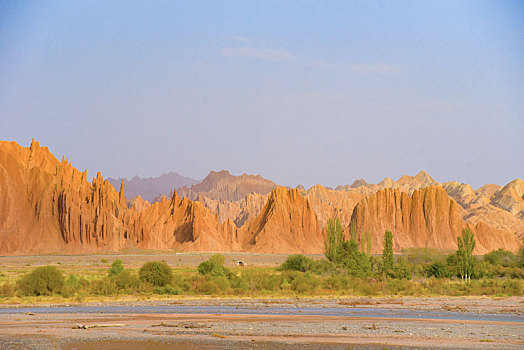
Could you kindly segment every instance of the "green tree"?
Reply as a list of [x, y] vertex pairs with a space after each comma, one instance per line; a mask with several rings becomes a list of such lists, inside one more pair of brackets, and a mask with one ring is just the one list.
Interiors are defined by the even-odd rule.
[[357, 241], [357, 235], [356, 224], [353, 220], [350, 224], [350, 234], [352, 240]]
[[216, 254], [208, 259], [208, 260], [203, 262], [198, 265], [198, 272], [202, 275], [210, 275], [216, 277], [220, 276], [225, 277], [229, 277], [231, 274], [229, 270], [224, 265], [225, 261], [225, 257], [220, 254]]
[[359, 250], [359, 245], [353, 238], [348, 241], [343, 243], [342, 255], [340, 261], [341, 259], [341, 264], [347, 271], [350, 276], [359, 277], [363, 278], [368, 277], [371, 273], [371, 264], [367, 255]]
[[367, 241], [366, 248], [366, 253], [369, 255], [371, 255], [372, 249], [372, 243], [371, 236], [370, 232], [366, 232], [366, 243]]
[[475, 263], [475, 259], [473, 255], [473, 251], [475, 247], [476, 242], [473, 234], [470, 229], [462, 229], [462, 237], [457, 237], [457, 253], [458, 271], [461, 276], [462, 280], [469, 282], [474, 271]]
[[43, 266], [35, 269], [31, 272], [20, 279], [17, 283], [17, 288], [22, 295], [33, 295], [37, 296], [42, 295], [51, 295], [56, 292], [60, 292], [65, 284], [65, 279], [61, 271], [54, 266]]
[[327, 224], [327, 236], [325, 242], [325, 255], [327, 259], [334, 263], [338, 262], [340, 260], [340, 256], [342, 252], [343, 237], [342, 236], [342, 228], [339, 218], [335, 219], [328, 219]]
[[439, 279], [442, 278], [446, 277], [448, 274], [447, 268], [445, 264], [439, 261], [435, 261], [437, 262], [434, 262], [425, 269], [426, 271], [427, 276], [430, 277], [432, 276]]
[[116, 259], [112, 264], [108, 272], [108, 276], [111, 277], [116, 275], [123, 271], [124, 271], [124, 267], [122, 261], [118, 259]]
[[147, 282], [155, 286], [161, 287], [166, 285], [170, 283], [173, 279], [173, 275], [171, 267], [165, 262], [151, 261], [152, 262], [147, 262], [140, 268], [139, 272], [139, 276], [140, 280]]
[[383, 250], [382, 259], [383, 269], [385, 272], [392, 271], [394, 267], [393, 244], [393, 236], [392, 232], [387, 230], [386, 232], [385, 230], [384, 241], [384, 246]]

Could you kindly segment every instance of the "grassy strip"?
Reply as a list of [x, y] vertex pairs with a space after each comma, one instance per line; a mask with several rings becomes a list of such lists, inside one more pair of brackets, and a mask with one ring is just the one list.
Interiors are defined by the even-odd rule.
[[383, 296], [520, 296], [524, 294], [524, 280], [507, 277], [475, 279], [468, 283], [464, 283], [455, 278], [440, 278], [415, 276], [411, 279], [390, 278], [386, 276], [362, 278], [352, 277], [341, 271], [326, 273], [318, 273], [295, 271], [281, 271], [275, 268], [265, 267], [252, 267], [227, 269], [223, 274], [202, 274], [196, 269], [173, 269], [173, 277], [166, 285], [156, 286], [139, 278], [137, 270], [127, 269], [111, 277], [104, 271], [79, 266], [67, 271], [63, 283], [54, 290], [38, 295], [24, 290], [19, 282], [28, 275], [25, 269], [3, 272], [0, 278], [0, 303], [11, 304], [21, 303], [26, 304], [36, 303], [85, 302], [105, 300], [139, 300], [162, 299], [167, 297], [182, 298], [205, 297], [236, 298], [273, 298], [306, 297]]

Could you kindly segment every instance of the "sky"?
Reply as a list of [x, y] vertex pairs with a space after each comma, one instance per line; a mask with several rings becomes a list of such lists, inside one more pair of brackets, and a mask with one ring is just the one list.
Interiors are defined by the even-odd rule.
[[505, 184], [518, 177], [524, 179], [524, 2], [514, 1], [197, 1], [0, 1], [0, 140], [15, 141], [27, 148], [33, 137], [60, 159], [64, 154], [75, 167], [93, 176], [100, 170], [105, 177], [157, 176], [170, 171], [201, 180], [209, 171], [227, 169], [233, 174], [259, 174], [282, 185], [348, 185], [358, 178], [377, 183], [387, 176], [395, 180], [405, 174], [414, 175], [423, 169], [440, 182], [455, 180], [471, 184], [475, 188], [487, 183]]

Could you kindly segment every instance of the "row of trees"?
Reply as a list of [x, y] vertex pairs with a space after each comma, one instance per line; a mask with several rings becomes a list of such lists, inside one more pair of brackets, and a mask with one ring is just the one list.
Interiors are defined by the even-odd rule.
[[[371, 255], [371, 239], [369, 233], [366, 237], [366, 246], [367, 254], [363, 252], [362, 245], [359, 251], [359, 245], [356, 240], [356, 231], [353, 225], [350, 229], [351, 234], [348, 240], [344, 240], [341, 223], [338, 219], [329, 219], [327, 223], [327, 236], [325, 242], [325, 255], [327, 259], [337, 266], [345, 268], [351, 276], [364, 277], [370, 274], [372, 265], [378, 266], [377, 271], [391, 277], [401, 277], [403, 273], [401, 266], [396, 265], [393, 252], [393, 235], [391, 231], [385, 231], [382, 257], [379, 261]], [[470, 281], [474, 272], [476, 260], [473, 254], [476, 242], [473, 234], [470, 229], [463, 229], [461, 236], [457, 238], [457, 250], [453, 258], [448, 259], [456, 264], [457, 271], [463, 281]], [[438, 264], [431, 268], [438, 270], [435, 275], [441, 274]]]

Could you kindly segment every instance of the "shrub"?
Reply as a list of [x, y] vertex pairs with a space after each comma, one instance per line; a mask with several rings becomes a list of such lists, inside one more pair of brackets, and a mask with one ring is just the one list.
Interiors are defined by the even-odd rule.
[[175, 287], [178, 289], [182, 291], [187, 292], [191, 289], [191, 284], [179, 275], [178, 274], [173, 276], [173, 279], [171, 283], [171, 286]]
[[65, 283], [61, 291], [61, 295], [67, 298], [72, 297], [77, 291], [80, 285], [79, 280], [72, 274], [71, 273], [65, 282]]
[[124, 267], [121, 260], [117, 259], [112, 263], [112, 264], [108, 272], [108, 276], [111, 277], [116, 275], [124, 271]]
[[520, 281], [516, 280], [508, 279], [504, 281], [503, 286], [502, 286], [505, 293], [512, 296], [519, 296], [523, 294], [523, 290]]
[[394, 277], [400, 279], [406, 279], [410, 280], [411, 278], [412, 270], [411, 266], [407, 263], [407, 260], [401, 257], [399, 260], [399, 262], [395, 265], [393, 269], [394, 273]]
[[119, 273], [113, 276], [112, 279], [113, 279], [115, 283], [117, 288], [121, 290], [126, 289], [132, 289], [136, 288], [140, 285], [140, 281], [137, 275], [129, 270], [124, 270]]
[[303, 293], [310, 292], [317, 288], [320, 284], [320, 282], [318, 278], [308, 273], [305, 273], [297, 278], [295, 278], [291, 284], [291, 289], [298, 293]]
[[173, 277], [172, 269], [168, 264], [164, 262], [152, 261], [144, 264], [139, 271], [140, 280], [145, 281], [155, 286], [164, 286], [168, 284], [172, 281]]
[[15, 294], [15, 287], [13, 284], [5, 282], [0, 288], [0, 297], [13, 297]]
[[330, 290], [335, 290], [346, 291], [348, 290], [350, 285], [350, 281], [348, 276], [338, 275], [332, 275], [323, 281], [323, 287]]
[[197, 293], [206, 295], [217, 294], [219, 290], [219, 287], [212, 281], [208, 280], [204, 280], [203, 282], [198, 284], [196, 288]]
[[511, 252], [505, 250], [501, 248], [500, 249], [492, 251], [484, 255], [483, 260], [488, 263], [492, 265], [500, 265], [506, 267], [513, 266], [517, 261], [517, 257]]
[[64, 285], [64, 277], [61, 271], [54, 266], [43, 266], [35, 269], [31, 272], [20, 279], [17, 283], [17, 288], [22, 295], [52, 295], [53, 293], [61, 291]]
[[167, 286], [159, 287], [155, 287], [153, 291], [155, 294], [168, 295], [178, 295], [182, 293], [182, 292], [179, 288], [171, 286], [172, 285], [165, 285]]
[[332, 275], [336, 273], [337, 272], [337, 268], [335, 264], [328, 260], [322, 259], [320, 260], [312, 260], [312, 265], [310, 269], [310, 271], [311, 271], [317, 274], [326, 275]]
[[428, 277], [434, 277], [440, 279], [448, 276], [448, 271], [446, 265], [441, 262], [437, 261], [428, 266], [426, 270], [426, 273]]
[[368, 257], [365, 253], [360, 252], [358, 245], [353, 239], [348, 240], [350, 241], [344, 242], [343, 247], [342, 263], [343, 267], [347, 270], [348, 275], [362, 278], [370, 276], [371, 272], [371, 265], [370, 261]]
[[98, 295], [110, 295], [118, 293], [118, 289], [114, 280], [114, 279], [107, 277], [105, 277], [99, 280], [92, 281], [89, 286], [89, 291], [91, 294]]
[[226, 277], [230, 277], [231, 273], [224, 265], [225, 259], [223, 255], [218, 254], [213, 256], [208, 260], [198, 265], [198, 272], [202, 275], [209, 275], [217, 277], [219, 276]]
[[228, 293], [231, 287], [231, 284], [228, 278], [221, 276], [217, 276], [219, 277], [212, 277], [211, 280], [217, 285], [219, 293], [226, 294]]
[[238, 291], [248, 291], [250, 286], [249, 283], [248, 279], [244, 276], [239, 276], [233, 275], [230, 282], [231, 282], [231, 288], [232, 288]]
[[288, 256], [287, 260], [278, 268], [282, 271], [287, 271], [292, 270], [296, 271], [305, 272], [311, 269], [314, 264], [313, 260], [301, 254], [296, 254]]

